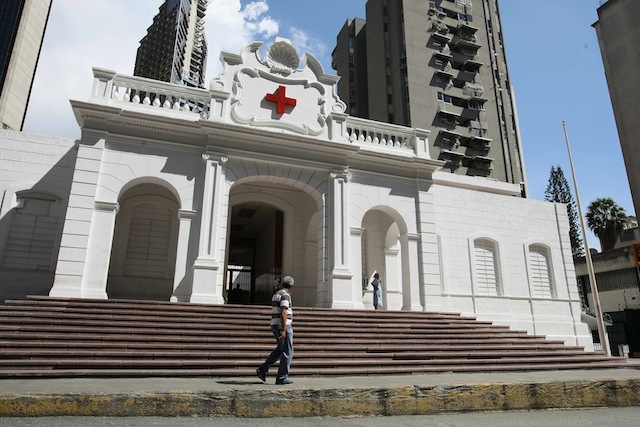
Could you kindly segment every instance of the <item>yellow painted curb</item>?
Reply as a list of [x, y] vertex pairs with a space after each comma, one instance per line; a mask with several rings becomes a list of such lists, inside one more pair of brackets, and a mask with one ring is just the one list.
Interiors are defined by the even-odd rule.
[[524, 383], [508, 383], [432, 386], [351, 388], [341, 389], [280, 389], [264, 391], [231, 390], [220, 392], [196, 392], [112, 394], [46, 394], [0, 395], [0, 416], [28, 417], [45, 416], [188, 416], [195, 415], [206, 416], [219, 415], [263, 418], [274, 417], [347, 416], [363, 416], [376, 415], [385, 416], [433, 414], [447, 412], [490, 411], [566, 408], [640, 406], [640, 379], [620, 379], [597, 381], [590, 380]]

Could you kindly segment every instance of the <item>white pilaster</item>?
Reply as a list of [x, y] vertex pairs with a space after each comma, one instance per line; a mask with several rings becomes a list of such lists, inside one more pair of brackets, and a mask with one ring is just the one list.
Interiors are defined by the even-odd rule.
[[384, 251], [384, 273], [382, 291], [384, 306], [386, 309], [393, 310], [400, 310], [404, 305], [402, 297], [403, 293], [402, 289], [401, 270], [400, 272], [401, 264], [399, 257], [400, 251], [396, 248], [386, 248]]
[[423, 308], [420, 302], [420, 295], [419, 272], [418, 265], [419, 255], [418, 245], [420, 238], [417, 234], [404, 234], [399, 237], [401, 245], [401, 251], [403, 255], [402, 269], [403, 287], [403, 310], [418, 311], [422, 311]]
[[354, 308], [361, 309], [365, 308], [363, 301], [363, 284], [368, 284], [368, 277], [366, 277], [366, 273], [362, 271], [362, 236], [365, 230], [361, 228], [350, 228], [350, 237], [351, 241], [349, 246], [350, 254], [350, 260], [352, 260], [352, 270], [353, 274], [351, 286], [353, 293]]
[[201, 213], [201, 223], [198, 255], [193, 267], [193, 287], [190, 302], [220, 304], [224, 303], [223, 292], [224, 281], [219, 277], [222, 273], [223, 261], [218, 258], [221, 226], [220, 220], [224, 194], [223, 195], [224, 165], [228, 159], [225, 155], [205, 152], [202, 156], [205, 161], [205, 167], [203, 197]]
[[435, 198], [432, 191], [433, 181], [421, 178], [418, 182], [418, 231], [420, 234], [420, 242], [419, 265], [421, 268], [419, 279], [420, 287], [420, 302], [426, 311], [437, 311], [443, 309], [442, 295], [441, 258], [442, 255], [438, 246], [438, 238], [436, 229]]
[[119, 209], [118, 203], [102, 202], [96, 202], [95, 204], [88, 244], [85, 266], [82, 283], [81, 297], [86, 298], [94, 298], [107, 299], [106, 287], [110, 262], [116, 216]]
[[363, 304], [354, 300], [353, 281], [353, 274], [349, 268], [349, 256], [348, 197], [349, 193], [348, 184], [352, 176], [348, 169], [335, 170], [330, 173], [331, 180], [330, 185], [331, 214], [330, 218], [332, 219], [330, 232], [331, 262], [332, 267], [330, 276], [331, 298], [331, 308], [353, 308], [358, 304]]
[[188, 258], [187, 259], [191, 232], [192, 221], [197, 217], [197, 212], [190, 210], [181, 210], [178, 212], [179, 226], [179, 231], [176, 255], [176, 263], [173, 288], [173, 292], [170, 301], [175, 302], [182, 302], [189, 301], [190, 297], [189, 292], [192, 286], [191, 281], [192, 277], [188, 272], [187, 266]]
[[[58, 256], [54, 283], [48, 295], [55, 297], [71, 297], [75, 298], [88, 297], [106, 298], [106, 275], [104, 279], [104, 285], [97, 295], [85, 295], [86, 285], [86, 280], [84, 276], [88, 269], [86, 264], [90, 258], [89, 248], [93, 243], [93, 250], [97, 249], [96, 245], [107, 244], [111, 247], [113, 236], [113, 223], [118, 207], [117, 203], [100, 203], [96, 201], [96, 195], [100, 173], [101, 162], [104, 145], [104, 135], [98, 132], [83, 132], [83, 137], [92, 142], [87, 145], [79, 144], [73, 177]], [[95, 242], [94, 233], [103, 231], [96, 228], [95, 220], [104, 221], [107, 228], [111, 223], [111, 233], [102, 237], [109, 242]], [[108, 258], [111, 253], [107, 252]]]

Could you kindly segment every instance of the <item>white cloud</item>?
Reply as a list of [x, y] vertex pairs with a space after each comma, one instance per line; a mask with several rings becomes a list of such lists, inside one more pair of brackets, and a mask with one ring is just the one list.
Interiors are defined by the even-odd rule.
[[208, 7], [205, 28], [206, 35], [209, 47], [208, 52], [207, 76], [209, 80], [221, 71], [221, 65], [219, 61], [219, 53], [223, 51], [238, 53], [252, 41], [269, 39], [279, 32], [279, 23], [267, 14], [269, 7], [265, 0], [253, 1], [242, 8], [239, 0], [213, 0]]
[[24, 131], [71, 137], [78, 137], [80, 133], [68, 99], [86, 101], [89, 97], [93, 79], [92, 66], [112, 69], [120, 73], [133, 74], [136, 51], [148, 25], [141, 25], [141, 17], [149, 17], [149, 25], [152, 18], [157, 12], [158, 2], [131, 2], [127, 0], [106, 0], [95, 1], [55, 0], [53, 4], [32, 93]]
[[[54, 0], [32, 93], [24, 131], [68, 137], [80, 137], [80, 131], [69, 103], [69, 99], [84, 101], [89, 99], [93, 80], [92, 67], [108, 68], [122, 74], [133, 75], [137, 49], [164, 0]], [[279, 32], [278, 21], [268, 15], [269, 7], [266, 0], [254, 0], [243, 8], [239, 0], [211, 0], [205, 19], [205, 28], [208, 45], [207, 83], [221, 71], [219, 56], [220, 51], [238, 52], [254, 40], [267, 40]]]
[[304, 31], [300, 29], [295, 27], [291, 27], [290, 31], [291, 35], [291, 41], [298, 51], [304, 52], [308, 52], [318, 58], [324, 55], [327, 50], [326, 46], [321, 40], [314, 38], [310, 36]]
[[258, 19], [262, 15], [266, 13], [270, 9], [266, 1], [260, 0], [262, 1], [255, 1], [247, 5], [243, 11], [243, 15], [246, 19], [250, 21], [254, 21]]

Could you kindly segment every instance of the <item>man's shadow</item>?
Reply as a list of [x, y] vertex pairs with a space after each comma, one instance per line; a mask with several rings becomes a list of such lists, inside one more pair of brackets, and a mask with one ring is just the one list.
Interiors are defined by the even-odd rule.
[[216, 382], [219, 384], [228, 385], [261, 385], [265, 384], [261, 381], [253, 380], [225, 380], [224, 381], [220, 381]]

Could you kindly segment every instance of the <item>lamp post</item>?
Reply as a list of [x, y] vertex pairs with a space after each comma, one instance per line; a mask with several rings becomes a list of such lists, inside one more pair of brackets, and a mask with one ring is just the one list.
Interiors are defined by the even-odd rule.
[[611, 356], [610, 347], [601, 309], [599, 295], [590, 251], [582, 212], [578, 188], [569, 141], [565, 120], [562, 121], [572, 175], [576, 196], [576, 200], [583, 238], [587, 268], [594, 302], [594, 306], [599, 338], [603, 349], [608, 356]]

